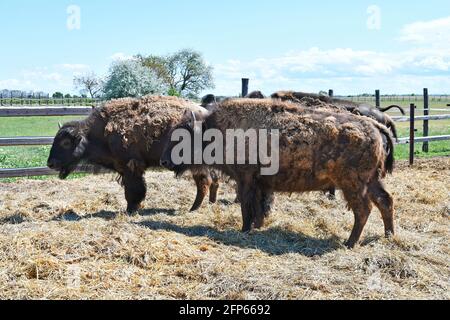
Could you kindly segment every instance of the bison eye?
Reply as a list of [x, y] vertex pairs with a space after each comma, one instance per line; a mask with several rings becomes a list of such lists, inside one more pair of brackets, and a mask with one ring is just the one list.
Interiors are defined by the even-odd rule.
[[61, 147], [63, 147], [65, 149], [70, 149], [72, 147], [72, 143], [70, 139], [65, 139], [60, 143]]

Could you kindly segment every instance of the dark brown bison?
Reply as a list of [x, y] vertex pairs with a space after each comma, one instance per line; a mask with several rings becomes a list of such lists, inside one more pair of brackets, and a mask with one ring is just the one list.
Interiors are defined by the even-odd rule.
[[280, 99], [284, 101], [300, 102], [303, 98], [311, 98], [319, 100], [323, 102], [346, 110], [357, 115], [366, 116], [371, 118], [391, 129], [394, 136], [398, 141], [398, 136], [395, 123], [390, 116], [384, 113], [394, 108], [398, 108], [403, 115], [405, 115], [405, 111], [400, 106], [394, 105], [384, 108], [380, 108], [380, 109], [370, 105], [361, 103], [356, 103], [351, 101], [338, 99], [327, 96], [308, 93], [289, 91], [280, 91], [275, 93], [270, 96], [274, 99]]
[[250, 93], [244, 98], [255, 99], [264, 99], [266, 98], [264, 94], [260, 91], [254, 91]]
[[[86, 120], [68, 123], [61, 127], [55, 138], [48, 161], [48, 167], [60, 172], [59, 177], [64, 180], [80, 163], [86, 163], [105, 168], [118, 173], [125, 190], [125, 196], [128, 204], [127, 211], [131, 213], [138, 209], [146, 194], [146, 184], [144, 178], [144, 174], [147, 168], [159, 166], [161, 154], [165, 145], [169, 139], [170, 126], [180, 121], [186, 110], [191, 110], [201, 113], [207, 111], [187, 101], [173, 97], [146, 97], [141, 99], [121, 99], [108, 102], [101, 107], [94, 110]], [[210, 200], [215, 202], [218, 185], [217, 178], [210, 175], [207, 170], [195, 170], [193, 175], [197, 188], [197, 196], [191, 210], [195, 210], [200, 207], [206, 195], [210, 190]]]
[[[371, 119], [344, 112], [323, 111], [311, 110], [301, 105], [275, 100], [232, 99], [222, 102], [219, 107], [208, 115], [200, 113], [186, 113], [182, 121], [173, 127], [173, 132], [179, 128], [191, 133], [191, 137], [198, 135], [200, 129], [204, 134], [209, 129], [214, 129], [221, 133], [225, 142], [223, 152], [225, 160], [231, 148], [225, 146], [234, 144], [234, 137], [228, 140], [227, 130], [241, 129], [245, 131], [251, 129], [279, 130], [279, 172], [273, 175], [262, 175], [262, 165], [238, 164], [237, 153], [233, 152], [235, 163], [204, 165], [195, 166], [188, 163], [176, 164], [171, 157], [173, 151], [178, 145], [172, 141], [166, 147], [160, 163], [165, 167], [178, 173], [193, 168], [212, 167], [221, 171], [237, 181], [241, 204], [244, 232], [263, 226], [271, 195], [275, 192], [299, 192], [322, 191], [336, 185], [342, 190], [347, 201], [355, 216], [355, 225], [346, 246], [352, 248], [357, 244], [372, 209], [372, 202], [380, 209], [384, 221], [386, 235], [394, 234], [394, 207], [392, 198], [383, 185], [382, 180], [386, 174], [392, 172], [394, 163], [394, 143], [388, 129]], [[196, 120], [203, 124], [201, 128], [192, 125]], [[203, 148], [208, 148], [209, 144], [204, 141]]]

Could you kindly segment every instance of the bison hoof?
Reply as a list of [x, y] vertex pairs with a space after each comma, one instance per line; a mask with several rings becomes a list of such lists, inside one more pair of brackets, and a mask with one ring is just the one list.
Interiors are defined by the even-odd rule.
[[345, 245], [347, 248], [347, 249], [351, 250], [355, 248], [356, 244], [357, 243], [351, 242], [349, 242], [349, 241], [345, 243]]
[[192, 208], [191, 207], [190, 212], [194, 212], [198, 210], [199, 210], [199, 209], [201, 206], [201, 204], [194, 204]]
[[141, 208], [141, 205], [129, 205], [127, 208], [127, 214], [129, 215], [133, 215], [137, 213]]
[[217, 202], [217, 198], [215, 197], [210, 197], [210, 200], [209, 200], [211, 204], [215, 204]]
[[395, 232], [391, 230], [385, 232], [385, 237], [388, 239], [393, 239], [394, 235], [395, 237]]

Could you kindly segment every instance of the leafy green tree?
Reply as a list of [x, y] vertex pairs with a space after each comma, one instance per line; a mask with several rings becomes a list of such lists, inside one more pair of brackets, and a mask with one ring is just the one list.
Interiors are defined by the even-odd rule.
[[52, 96], [53, 98], [58, 99], [62, 99], [64, 97], [63, 93], [59, 92], [55, 92]]
[[138, 60], [140, 60], [142, 64], [152, 70], [169, 88], [174, 90], [183, 96], [195, 96], [201, 92], [202, 90], [214, 88], [213, 72], [213, 68], [207, 65], [201, 53], [193, 50], [185, 49], [165, 57], [152, 56], [147, 57], [137, 56]]
[[73, 97], [69, 94], [67, 94], [63, 97], [67, 99], [69, 99]]
[[114, 99], [128, 97], [139, 97], [152, 94], [164, 94], [167, 90], [163, 82], [156, 76], [155, 72], [141, 64], [138, 60], [126, 60], [124, 61], [117, 61], [113, 63], [108, 74], [104, 88], [105, 99]]
[[170, 88], [168, 91], [168, 95], [170, 96], [174, 96], [179, 97], [181, 96], [179, 92], [174, 88]]

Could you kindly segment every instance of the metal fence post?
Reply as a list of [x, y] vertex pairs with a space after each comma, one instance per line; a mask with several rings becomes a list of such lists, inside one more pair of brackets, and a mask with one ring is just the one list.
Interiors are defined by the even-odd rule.
[[244, 97], [248, 95], [249, 91], [249, 79], [247, 78], [242, 78], [242, 97]]
[[[428, 90], [426, 87], [424, 90], [424, 116], [429, 116], [429, 95]], [[429, 135], [429, 120], [424, 120], [423, 125], [423, 135], [424, 137], [428, 137]], [[429, 142], [424, 142], [423, 145], [423, 152], [428, 153], [429, 151]]]
[[376, 107], [379, 108], [381, 107], [381, 101], [380, 90], [376, 90], [375, 93]]
[[415, 143], [415, 108], [416, 108], [415, 104], [410, 104], [410, 151], [409, 160], [410, 166], [413, 166], [414, 164]]

